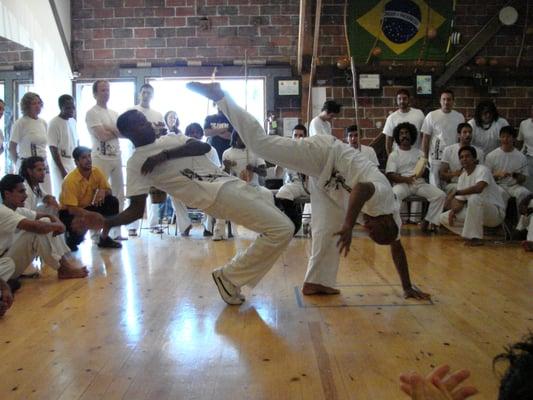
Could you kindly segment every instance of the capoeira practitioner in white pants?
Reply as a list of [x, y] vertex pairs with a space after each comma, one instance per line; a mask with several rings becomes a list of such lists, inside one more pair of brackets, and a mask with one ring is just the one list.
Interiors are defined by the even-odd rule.
[[529, 194], [526, 198], [525, 197], [519, 205], [520, 218], [517, 225], [515, 230], [520, 231], [527, 230], [527, 235], [526, 240], [522, 242], [522, 245], [526, 251], [530, 252], [533, 251], [533, 194]]
[[[313, 205], [313, 232], [312, 255], [310, 259], [303, 289], [303, 294], [335, 294], [340, 292], [334, 287], [340, 258], [339, 251], [348, 252], [351, 241], [353, 227], [361, 211], [370, 236], [377, 243], [391, 245], [392, 255], [402, 282], [405, 297], [424, 299], [431, 297], [411, 284], [405, 252], [399, 239], [400, 218], [390, 183], [376, 166], [361, 156], [350, 146], [328, 135], [319, 135], [298, 140], [272, 135], [267, 135], [254, 117], [238, 106], [222, 92], [218, 84], [189, 83], [188, 88], [214, 100], [239, 133], [246, 146], [260, 157], [283, 167], [295, 170], [315, 178], [316, 186], [311, 192], [311, 201]], [[345, 220], [345, 197], [350, 190], [349, 209]], [[340, 249], [336, 248], [334, 233], [340, 236], [338, 243]]]
[[208, 144], [182, 136], [168, 135], [156, 140], [154, 128], [139, 111], [131, 110], [121, 115], [117, 122], [117, 126], [123, 136], [130, 139], [136, 149], [127, 164], [127, 195], [130, 199], [130, 206], [123, 212], [106, 220], [102, 217], [91, 222], [94, 227], [109, 227], [127, 224], [140, 217], [144, 213], [145, 201], [151, 185], [166, 192], [173, 197], [192, 207], [198, 208], [215, 217], [232, 221], [260, 234], [245, 251], [239, 253], [223, 267], [214, 271], [212, 275], [224, 301], [229, 304], [242, 304], [244, 299], [239, 289], [246, 284], [253, 288], [269, 270], [290, 242], [295, 227], [290, 220], [258, 191], [241, 180], [224, 173], [204, 155], [212, 149]]

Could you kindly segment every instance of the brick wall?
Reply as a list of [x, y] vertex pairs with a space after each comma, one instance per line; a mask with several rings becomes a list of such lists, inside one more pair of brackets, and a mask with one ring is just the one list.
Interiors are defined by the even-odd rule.
[[[218, 63], [244, 58], [246, 48], [250, 58], [259, 58], [274, 62], [294, 63], [296, 55], [299, 0], [89, 0], [72, 0], [72, 47], [75, 64], [81, 70], [97, 67], [115, 68], [121, 64], [135, 64], [139, 62], [150, 62], [155, 65], [181, 63], [188, 61], [200, 61]], [[207, 18], [210, 26], [207, 30], [202, 28], [202, 18]]]
[[[73, 54], [75, 63], [84, 76], [92, 75], [84, 72], [100, 68], [98, 76], [115, 76], [119, 65], [150, 62], [154, 65], [164, 65], [194, 61], [210, 63], [230, 62], [235, 59], [243, 59], [246, 48], [251, 59], [262, 59], [272, 63], [288, 63], [295, 65], [297, 45], [299, 0], [72, 0]], [[474, 59], [461, 72], [461, 77], [449, 83], [457, 91], [457, 106], [467, 117], [471, 117], [476, 103], [481, 99], [491, 98], [484, 89], [475, 88], [471, 75], [477, 69], [489, 73], [499, 71], [494, 83], [500, 90], [499, 94], [492, 96], [503, 116], [515, 126], [528, 115], [528, 106], [533, 100], [533, 82], [517, 77], [512, 83], [499, 78], [515, 74], [514, 64], [520, 48], [524, 24], [529, 27], [522, 53], [521, 68], [533, 67], [533, 4], [526, 22], [526, 0], [517, 0], [515, 6], [520, 11], [517, 24], [511, 27], [504, 27], [499, 32], [478, 55], [497, 60], [498, 65], [476, 66]], [[325, 87], [328, 98], [334, 98], [345, 105], [340, 117], [334, 124], [334, 131], [340, 135], [344, 126], [353, 123], [355, 116], [350, 84], [345, 78], [343, 72], [334, 67], [338, 58], [347, 54], [344, 32], [344, 0], [323, 0], [319, 47], [319, 84]], [[382, 131], [376, 124], [383, 124], [388, 113], [395, 109], [394, 95], [398, 87], [410, 84], [395, 78], [396, 70], [392, 69], [385, 74], [384, 89], [377, 95], [359, 98], [359, 122], [366, 142]], [[457, 30], [463, 34], [459, 50], [508, 0], [458, 0], [455, 25]], [[299, 116], [299, 104], [281, 104], [277, 111], [280, 116]], [[414, 99], [415, 105], [426, 112], [438, 107], [438, 99], [426, 100]], [[412, 80], [414, 63], [403, 63], [403, 68], [408, 70]], [[203, 17], [209, 20], [210, 28], [204, 31], [201, 27]], [[384, 68], [381, 63], [378, 59], [374, 66]]]
[[0, 66], [13, 66], [17, 69], [31, 69], [33, 60], [33, 51], [30, 49], [10, 40], [0, 37]]

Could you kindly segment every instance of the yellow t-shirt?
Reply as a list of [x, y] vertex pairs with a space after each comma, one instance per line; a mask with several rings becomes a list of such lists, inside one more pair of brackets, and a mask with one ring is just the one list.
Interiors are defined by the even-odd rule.
[[60, 196], [60, 203], [62, 207], [71, 206], [85, 208], [91, 205], [95, 193], [97, 189], [102, 189], [109, 190], [110, 186], [104, 173], [96, 167], [92, 167], [92, 171], [88, 179], [83, 177], [77, 168], [71, 171], [64, 179]]

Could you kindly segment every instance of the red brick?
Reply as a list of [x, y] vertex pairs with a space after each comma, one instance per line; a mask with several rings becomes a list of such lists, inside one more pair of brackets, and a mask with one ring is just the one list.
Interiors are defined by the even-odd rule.
[[[195, 7], [176, 7], [175, 10], [175, 15], [178, 16], [195, 16], [196, 14], [194, 8]], [[183, 4], [182, 0], [178, 0], [181, 6]]]
[[105, 48], [105, 44], [104, 40], [98, 39], [100, 40], [89, 40], [85, 41], [84, 45], [85, 49], [103, 49]]
[[137, 38], [144, 38], [155, 37], [155, 29], [153, 28], [135, 28], [134, 31], [134, 37]]
[[164, 23], [165, 27], [179, 27], [186, 26], [186, 18], [182, 17], [166, 17]]
[[125, 7], [140, 7], [144, 6], [144, 0], [125, 0]]
[[94, 12], [94, 18], [113, 18], [114, 16], [114, 9], [104, 8], [102, 9], [95, 9]]
[[166, 7], [167, 8], [156, 8], [155, 11], [155, 16], [159, 16], [166, 17], [174, 16], [175, 14], [174, 8], [170, 8]]
[[142, 38], [136, 38], [134, 39], [125, 39], [125, 47], [130, 48], [140, 48], [145, 47], [146, 41], [146, 39]]
[[111, 38], [112, 36], [112, 29], [105, 29], [101, 28], [103, 29], [96, 29], [92, 30], [93, 39], [102, 39]]
[[154, 58], [156, 53], [155, 50], [156, 49], [149, 49], [143, 48], [145, 49], [137, 49], [135, 50], [135, 54], [136, 58]]
[[133, 17], [134, 15], [134, 9], [132, 8], [117, 8], [113, 11], [115, 12], [115, 17]]
[[95, 50], [93, 51], [94, 57], [94, 59], [112, 59], [113, 57], [113, 50], [107, 49], [103, 50]]

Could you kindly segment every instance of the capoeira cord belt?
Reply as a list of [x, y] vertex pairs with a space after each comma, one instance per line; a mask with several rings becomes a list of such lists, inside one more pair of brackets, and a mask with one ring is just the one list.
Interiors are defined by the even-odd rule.
[[329, 179], [323, 186], [327, 189], [333, 189], [337, 190], [342, 187], [344, 189], [349, 193], [351, 193], [352, 189], [351, 187], [346, 184], [345, 179], [340, 173], [337, 169], [333, 169], [331, 173], [331, 175]]
[[212, 182], [219, 178], [226, 177], [227, 177], [227, 175], [221, 174], [208, 174], [202, 175], [198, 174], [190, 169], [187, 168], [179, 172], [183, 175], [191, 180], [196, 180], [203, 181]]

